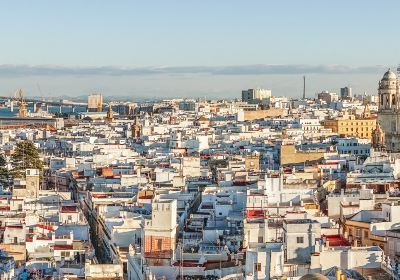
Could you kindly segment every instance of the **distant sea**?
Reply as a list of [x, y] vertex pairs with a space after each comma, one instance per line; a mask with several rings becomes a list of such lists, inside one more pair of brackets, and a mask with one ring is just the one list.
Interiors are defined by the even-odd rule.
[[[12, 113], [10, 109], [11, 108], [7, 108], [3, 107], [4, 108], [0, 108], [0, 117], [14, 117], [18, 115], [18, 107], [14, 107], [14, 109]], [[56, 106], [49, 106], [49, 108], [48, 109], [50, 113], [60, 113], [60, 107]], [[72, 113], [72, 108], [68, 106], [62, 106], [61, 109], [61, 113]], [[84, 106], [76, 106], [74, 112], [77, 113], [84, 112], [86, 111], [86, 107]], [[28, 107], [28, 110], [29, 112], [33, 112], [33, 107]]]

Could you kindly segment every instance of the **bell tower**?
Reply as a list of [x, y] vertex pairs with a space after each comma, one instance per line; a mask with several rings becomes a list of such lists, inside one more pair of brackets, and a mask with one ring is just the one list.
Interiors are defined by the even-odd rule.
[[112, 109], [111, 103], [109, 103], [108, 108], [106, 119], [107, 124], [108, 123], [112, 123], [114, 118], [113, 112]]
[[399, 86], [400, 84], [398, 78], [395, 73], [388, 69], [379, 83], [378, 92], [379, 101], [378, 118], [378, 123], [380, 127], [380, 130], [384, 133], [384, 137], [379, 137], [381, 141], [384, 140], [384, 145], [388, 151], [395, 153], [400, 153], [400, 93]]
[[379, 83], [378, 93], [379, 95], [379, 111], [398, 109], [398, 100], [397, 95], [399, 86], [397, 78], [395, 74], [390, 70], [392, 69], [388, 69]]
[[141, 136], [142, 130], [141, 123], [140, 125], [139, 119], [139, 115], [135, 115], [134, 118], [134, 124], [132, 128], [132, 138], [136, 139], [134, 140], [139, 140]]

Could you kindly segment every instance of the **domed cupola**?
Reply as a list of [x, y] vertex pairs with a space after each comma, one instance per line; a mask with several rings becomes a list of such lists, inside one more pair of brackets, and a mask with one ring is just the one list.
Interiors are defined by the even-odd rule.
[[383, 76], [382, 81], [393, 81], [391, 80], [395, 81], [397, 78], [395, 73], [389, 68], [387, 72], [385, 72], [385, 74]]
[[397, 83], [397, 78], [395, 73], [391, 71], [390, 67], [387, 72], [383, 75], [383, 77], [379, 83], [379, 88], [381, 89], [385, 89], [396, 90], [398, 82]]

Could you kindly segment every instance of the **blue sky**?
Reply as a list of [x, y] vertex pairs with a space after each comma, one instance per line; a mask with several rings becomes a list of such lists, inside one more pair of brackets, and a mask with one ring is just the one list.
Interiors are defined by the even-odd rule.
[[84, 95], [98, 90], [105, 95], [146, 96], [198, 96], [221, 97], [240, 95], [241, 89], [259, 86], [272, 89], [276, 95], [296, 95], [301, 93], [301, 75], [307, 74], [309, 95], [324, 89], [338, 91], [341, 86], [350, 85], [357, 92], [375, 93], [377, 83], [385, 68], [395, 66], [399, 61], [399, 40], [397, 22], [400, 1], [375, 1], [347, 0], [323, 1], [319, 0], [241, 1], [230, 0], [206, 1], [102, 1], [80, 0], [56, 1], [0, 1], [0, 91], [5, 94], [23, 86], [30, 95], [38, 95], [38, 83], [45, 95]]

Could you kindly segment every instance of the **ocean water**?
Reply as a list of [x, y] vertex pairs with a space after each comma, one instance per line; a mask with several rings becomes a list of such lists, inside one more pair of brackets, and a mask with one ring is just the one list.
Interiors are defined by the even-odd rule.
[[[0, 117], [14, 117], [18, 115], [18, 107], [14, 107], [14, 109], [12, 113], [10, 109], [11, 108], [7, 108], [3, 107], [4, 108], [0, 108]], [[56, 106], [49, 106], [49, 108], [48, 108], [50, 113], [60, 113], [60, 107]], [[61, 113], [72, 113], [72, 108], [69, 106], [62, 106], [61, 109]], [[75, 113], [85, 112], [86, 111], [86, 107], [84, 106], [76, 106], [74, 110]], [[29, 107], [28, 105], [28, 110], [29, 112], [33, 112], [33, 107]]]

